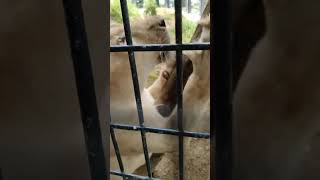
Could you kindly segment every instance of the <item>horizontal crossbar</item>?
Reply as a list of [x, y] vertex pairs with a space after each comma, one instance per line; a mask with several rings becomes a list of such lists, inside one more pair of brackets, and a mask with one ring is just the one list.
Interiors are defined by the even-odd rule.
[[137, 45], [118, 45], [110, 46], [110, 52], [118, 52], [137, 51], [167, 51], [186, 50], [209, 50], [210, 48], [210, 43], [190, 43], [188, 44], [157, 44]]
[[111, 169], [110, 174], [118, 176], [127, 177], [125, 178], [130, 178], [130, 180], [161, 180], [156, 178], [151, 178], [144, 176], [139, 176], [134, 174], [124, 173], [117, 171], [112, 171]]
[[133, 131], [137, 131], [144, 130], [145, 132], [162, 134], [178, 136], [182, 134], [182, 136], [196, 138], [201, 138], [208, 139], [210, 138], [210, 134], [208, 133], [204, 133], [185, 131], [181, 132], [177, 130], [161, 128], [142, 127], [138, 126], [127, 125], [117, 124], [110, 124], [110, 127], [116, 129], [129, 130]]

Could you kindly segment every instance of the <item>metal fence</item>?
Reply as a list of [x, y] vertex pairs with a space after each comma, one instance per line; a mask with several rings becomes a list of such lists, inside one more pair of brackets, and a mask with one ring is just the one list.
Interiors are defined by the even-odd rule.
[[[179, 136], [179, 179], [183, 180], [184, 176], [183, 143], [184, 137], [205, 138], [212, 140], [214, 137], [213, 127], [215, 127], [215, 148], [213, 148], [213, 141], [211, 141], [211, 157], [215, 156], [215, 166], [213, 166], [213, 159], [211, 159], [211, 167], [210, 174], [215, 176], [217, 180], [231, 180], [231, 71], [230, 30], [229, 1], [225, 0], [212, 0], [210, 18], [216, 17], [211, 25], [211, 31], [215, 34], [211, 38], [210, 43], [194, 44], [182, 44], [182, 23], [181, 0], [175, 0], [175, 14], [176, 44], [158, 45], [160, 44], [146, 45], [132, 45], [132, 40], [126, 0], [120, 0], [123, 21], [127, 45], [123, 46], [110, 46], [110, 52], [128, 52], [133, 82], [139, 121], [139, 126], [133, 126], [122, 124], [110, 124], [110, 132], [117, 158], [119, 163], [120, 171], [110, 171], [111, 175], [121, 176], [125, 179], [153, 179], [151, 171], [151, 163], [148, 154], [148, 148], [146, 140], [146, 133], [155, 133]], [[109, 172], [106, 168], [99, 124], [93, 78], [81, 5], [81, 0], [74, 1], [70, 0], [63, 0], [70, 41], [79, 98], [82, 118], [84, 128], [91, 175], [92, 180], [105, 180]], [[177, 112], [178, 130], [154, 128], [145, 126], [141, 99], [137, 76], [134, 51], [165, 51], [176, 51], [177, 75]], [[210, 74], [213, 81], [211, 90], [211, 105], [214, 104], [210, 111], [211, 122], [215, 118], [215, 124], [211, 123], [211, 128], [210, 134], [184, 131], [183, 126], [183, 122], [182, 93], [183, 89], [182, 82], [182, 50], [211, 50], [210, 57], [212, 61]], [[147, 170], [147, 177], [143, 177], [125, 172], [123, 166], [119, 149], [113, 129], [118, 129], [130, 131], [140, 131], [143, 147]], [[215, 45], [213, 50], [213, 38], [214, 37]]]

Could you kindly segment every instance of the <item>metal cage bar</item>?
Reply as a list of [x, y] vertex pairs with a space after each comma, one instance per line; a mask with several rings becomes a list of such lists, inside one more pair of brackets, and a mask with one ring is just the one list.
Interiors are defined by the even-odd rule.
[[208, 43], [188, 43], [184, 44], [158, 44], [138, 45], [115, 45], [110, 47], [110, 51], [113, 52], [122, 52], [131, 50], [132, 51], [167, 51], [186, 50], [209, 50], [210, 48], [210, 44]]
[[91, 179], [96, 180], [105, 180], [106, 176], [106, 165], [102, 141], [102, 137], [100, 129], [98, 111], [96, 100], [95, 90], [90, 58], [86, 33], [82, 8], [81, 0], [63, 0], [65, 19], [68, 31], [72, 58], [73, 62], [76, 81], [81, 113], [81, 115], [84, 131], [90, 168]]
[[123, 161], [122, 160], [119, 147], [116, 139], [114, 130], [111, 126], [110, 128], [110, 133], [114, 149], [115, 149], [115, 152], [119, 166], [121, 172], [124, 173]]
[[212, 93], [211, 100], [214, 104], [211, 109], [215, 122], [216, 137], [215, 162], [215, 175], [217, 180], [232, 180], [232, 75], [231, 46], [232, 48], [231, 39], [231, 0], [212, 0], [211, 16], [210, 18], [215, 20], [211, 24], [211, 28], [213, 31], [213, 36], [211, 36], [210, 42], [214, 44], [214, 52], [211, 46], [211, 52], [212, 66], [211, 77], [213, 77]]
[[126, 173], [115, 171], [110, 171], [110, 174], [118, 176], [122, 176], [124, 179], [131, 180], [161, 180], [156, 178], [151, 178], [143, 176], [136, 175], [134, 174]]
[[[177, 88], [177, 116], [179, 135], [178, 143], [179, 151], [179, 179], [182, 180], [184, 179], [184, 149], [183, 122], [183, 107], [182, 90], [183, 92], [182, 75], [183, 71], [182, 70], [182, 50], [176, 50], [176, 66], [177, 72], [176, 70], [177, 76], [177, 80], [176, 84]], [[175, 30], [176, 44], [181, 46], [182, 42], [182, 7], [181, 0], [175, 0]]]
[[[139, 131], [144, 128], [145, 132], [162, 134], [169, 135], [179, 136], [181, 133], [180, 131], [172, 129], [157, 128], [147, 127], [143, 127], [128, 125], [116, 124], [112, 124], [109, 126], [115, 129], [118, 129], [135, 131]], [[195, 132], [183, 131], [182, 134], [183, 136], [188, 137], [199, 138], [208, 139], [210, 138], [210, 134], [208, 133]]]
[[[135, 96], [136, 103], [139, 121], [139, 125], [144, 128], [144, 119], [142, 105], [138, 79], [135, 60], [134, 51], [129, 50], [128, 52], [130, 65], [132, 76], [133, 83]], [[120, 0], [121, 9], [122, 15], [125, 34], [127, 45], [132, 45], [132, 41], [130, 24], [128, 11], [127, 2], [126, 0]], [[148, 176], [150, 179], [152, 176], [151, 169], [151, 165], [149, 156], [146, 138], [145, 132], [142, 128], [141, 131], [141, 136], [143, 148], [146, 164]]]

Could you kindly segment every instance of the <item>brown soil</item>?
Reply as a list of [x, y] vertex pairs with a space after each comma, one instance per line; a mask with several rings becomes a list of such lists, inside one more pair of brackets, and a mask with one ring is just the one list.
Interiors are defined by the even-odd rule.
[[[186, 138], [185, 140], [184, 165], [185, 163], [184, 170], [184, 180], [210, 180], [210, 140], [204, 139]], [[177, 151], [172, 153], [158, 154], [153, 155], [152, 160], [151, 158], [152, 164], [152, 172], [154, 177], [166, 180], [175, 180], [179, 179], [178, 176], [179, 171], [178, 170], [178, 155]], [[135, 173], [142, 175], [146, 175], [146, 167], [142, 165]]]

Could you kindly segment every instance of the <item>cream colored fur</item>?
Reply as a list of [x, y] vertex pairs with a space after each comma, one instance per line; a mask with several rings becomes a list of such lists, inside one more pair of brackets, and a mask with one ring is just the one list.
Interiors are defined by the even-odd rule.
[[[110, 78], [111, 115], [112, 123], [135, 125], [139, 125], [137, 110], [130, 68], [128, 54], [124, 52], [120, 53], [111, 53]], [[144, 88], [144, 83], [148, 75], [154, 66], [165, 60], [158, 51], [153, 52], [136, 52], [135, 57], [142, 103], [144, 118], [145, 122], [145, 126], [161, 128], [168, 128], [168, 120], [159, 114], [153, 105], [156, 94], [151, 95], [149, 91], [153, 89], [155, 91], [159, 87], [155, 85], [147, 89]], [[140, 132], [132, 132], [120, 130], [115, 130], [117, 141], [119, 145], [126, 172], [131, 173], [140, 166], [145, 163], [142, 146]], [[159, 23], [164, 20], [159, 17], [150, 17], [133, 23], [131, 29], [134, 44], [158, 44], [169, 43], [169, 37], [165, 27], [159, 26]], [[166, 152], [171, 150], [170, 139], [166, 136], [162, 136], [158, 134], [149, 134], [147, 136], [147, 141], [149, 153], [153, 153]], [[123, 28], [114, 26], [111, 30], [111, 39], [110, 43], [114, 45], [116, 44], [120, 45], [126, 43], [122, 40], [124, 36]], [[110, 146], [110, 154], [111, 160], [110, 164], [112, 170], [118, 169], [118, 165], [113, 146]], [[113, 180], [119, 177], [111, 176]], [[154, 84], [160, 83], [158, 79]]]
[[[193, 72], [190, 76], [186, 84], [183, 92], [184, 124], [186, 130], [206, 132], [210, 131], [210, 50], [198, 50], [196, 51], [185, 51], [185, 55], [192, 61], [193, 67]], [[198, 43], [210, 41], [210, 16], [207, 16], [198, 23], [202, 26], [202, 32], [199, 39], [198, 38]]]

